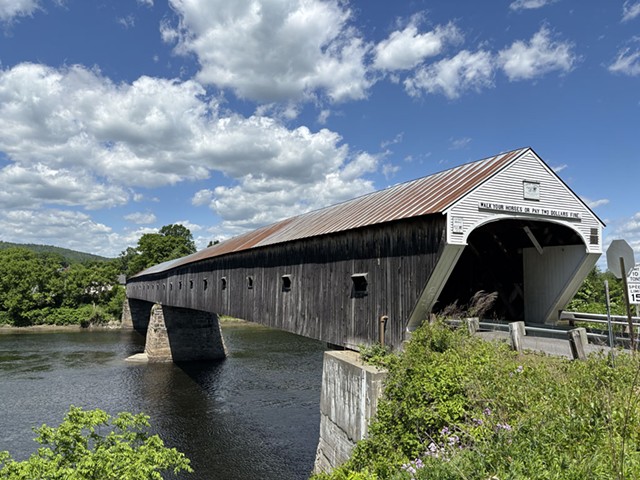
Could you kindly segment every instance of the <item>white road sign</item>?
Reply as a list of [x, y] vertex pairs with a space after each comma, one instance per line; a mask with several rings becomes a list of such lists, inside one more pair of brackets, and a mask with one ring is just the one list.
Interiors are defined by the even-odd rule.
[[629, 296], [629, 300], [630, 304], [640, 304], [640, 264], [636, 264], [634, 268], [630, 272], [627, 278]]

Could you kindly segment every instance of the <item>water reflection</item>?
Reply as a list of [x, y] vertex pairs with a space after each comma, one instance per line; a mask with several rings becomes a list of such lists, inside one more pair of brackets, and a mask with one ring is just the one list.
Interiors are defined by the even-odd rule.
[[223, 325], [223, 333], [229, 353], [228, 358], [221, 362], [190, 364], [127, 364], [124, 358], [143, 349], [143, 339], [134, 332], [91, 332], [68, 334], [0, 335], [0, 371], [0, 450], [10, 450], [15, 457], [23, 458], [35, 449], [31, 426], [46, 423], [56, 426], [71, 404], [92, 408], [102, 408], [113, 414], [123, 410], [148, 413], [155, 429], [169, 445], [177, 447], [191, 459], [196, 473], [184, 478], [199, 479], [294, 479], [307, 478], [313, 464], [319, 429], [319, 394], [324, 344], [274, 330], [243, 324]]

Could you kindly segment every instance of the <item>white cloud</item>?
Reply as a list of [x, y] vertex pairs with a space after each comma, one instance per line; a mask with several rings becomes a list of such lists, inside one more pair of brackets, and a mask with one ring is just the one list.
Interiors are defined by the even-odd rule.
[[614, 62], [608, 67], [608, 70], [613, 73], [619, 73], [631, 76], [636, 76], [640, 75], [640, 49], [633, 50], [629, 47], [625, 47], [618, 52], [618, 55]]
[[121, 17], [117, 18], [117, 23], [121, 25], [123, 28], [127, 29], [131, 28], [135, 26], [135, 17], [131, 14], [130, 14], [125, 17]]
[[586, 203], [589, 208], [593, 209], [597, 208], [601, 206], [608, 205], [610, 201], [608, 200], [610, 199], [605, 199], [591, 200], [585, 197], [581, 199]]
[[135, 212], [124, 216], [124, 219], [133, 223], [142, 225], [143, 224], [151, 224], [156, 222], [157, 218], [153, 213], [149, 212]]
[[137, 3], [141, 5], [146, 5], [144, 6], [152, 7], [154, 4], [154, 0], [137, 0]]
[[632, 20], [639, 16], [640, 16], [640, 1], [633, 2], [630, 0], [626, 0], [623, 5], [623, 16], [622, 21], [625, 22]]
[[609, 236], [612, 239], [623, 239], [627, 241], [635, 252], [640, 252], [640, 212], [636, 212], [631, 218], [624, 219], [614, 230]]
[[108, 256], [116, 256], [115, 252], [123, 245], [136, 244], [138, 236], [130, 243], [113, 232], [110, 227], [92, 220], [88, 214], [68, 210], [50, 209], [41, 209], [37, 210], [27, 209], [0, 209], [0, 231], [2, 231], [2, 239], [6, 241], [20, 243], [52, 244], [66, 248]]
[[479, 90], [493, 86], [493, 59], [491, 53], [481, 50], [474, 53], [463, 50], [454, 57], [442, 60], [432, 65], [419, 68], [413, 77], [405, 80], [404, 85], [408, 93], [413, 96], [418, 96], [424, 91], [428, 93], [441, 93], [452, 99], [458, 97], [467, 90]]
[[558, 0], [516, 0], [510, 4], [510, 9], [514, 10], [535, 9], [540, 8], [552, 3], [556, 3], [554, 2]]
[[33, 15], [32, 14], [40, 8], [38, 0], [0, 0], [0, 21], [10, 21], [16, 17]]
[[192, 203], [197, 206], [207, 205], [223, 219], [215, 233], [222, 239], [301, 213], [313, 210], [367, 193], [373, 190], [373, 183], [361, 176], [377, 169], [379, 158], [362, 152], [349, 163], [339, 164], [318, 178], [304, 182], [295, 182], [289, 179], [268, 179], [263, 176], [249, 174], [245, 176], [234, 186], [229, 187], [223, 186], [198, 191], [192, 198]]
[[560, 165], [559, 165], [552, 167], [552, 169], [555, 173], [559, 173], [569, 167], [568, 166], [567, 164], [562, 164]]
[[451, 146], [450, 145], [450, 150], [458, 150], [466, 148], [470, 143], [471, 143], [472, 139], [468, 137], [464, 137], [460, 138], [451, 138], [449, 139]]
[[570, 72], [579, 58], [573, 53], [573, 45], [566, 42], [556, 42], [552, 40], [551, 33], [548, 28], [542, 27], [531, 39], [529, 43], [518, 41], [514, 42], [510, 47], [499, 52], [497, 62], [511, 81], [533, 79], [541, 76], [552, 71]]
[[[3, 165], [0, 169], [0, 184], [7, 185], [0, 194], [0, 209], [25, 210], [40, 207], [81, 207], [89, 209], [107, 208], [143, 199], [137, 189], [164, 186], [192, 180], [205, 180], [214, 172], [221, 172], [233, 186], [211, 186], [211, 191], [198, 192], [192, 201], [197, 205], [211, 205], [230, 231], [260, 224], [346, 199], [371, 190], [373, 184], [362, 176], [378, 168], [378, 158], [368, 154], [351, 152], [338, 134], [327, 129], [313, 132], [303, 125], [292, 130], [276, 119], [258, 115], [248, 117], [220, 112], [216, 99], [208, 96], [198, 82], [142, 77], [130, 84], [115, 84], [95, 71], [78, 66], [57, 69], [35, 64], [22, 64], [0, 71], [0, 150], [3, 154]], [[125, 237], [111, 237], [112, 246]], [[142, 221], [139, 215], [128, 220]]]
[[389, 37], [375, 46], [373, 66], [378, 69], [391, 71], [412, 69], [428, 58], [440, 54], [447, 44], [459, 44], [463, 38], [462, 33], [454, 24], [450, 23], [444, 26], [438, 26], [432, 31], [424, 33], [418, 33], [418, 18], [414, 18], [402, 31], [394, 31]]
[[264, 102], [301, 100], [322, 92], [334, 102], [365, 98], [371, 82], [367, 77], [365, 58], [370, 48], [350, 25], [351, 13], [344, 2], [333, 0], [322, 1], [316, 0], [268, 1], [245, 0], [171, 0], [172, 7], [180, 16], [179, 26], [173, 27], [165, 23], [160, 29], [165, 42], [177, 42], [176, 52], [186, 54], [195, 53], [201, 66], [197, 79], [201, 82], [232, 90], [238, 97]]

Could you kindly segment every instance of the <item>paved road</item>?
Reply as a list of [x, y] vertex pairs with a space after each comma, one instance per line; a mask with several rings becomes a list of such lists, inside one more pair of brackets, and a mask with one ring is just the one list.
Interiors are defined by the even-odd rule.
[[[536, 351], [540, 351], [551, 355], [572, 358], [570, 345], [568, 339], [550, 338], [528, 335], [523, 338], [523, 348]], [[480, 331], [476, 334], [487, 340], [493, 340], [510, 342], [509, 332], [501, 331]], [[599, 346], [590, 343], [585, 349], [587, 354], [604, 350], [608, 352], [608, 347]]]

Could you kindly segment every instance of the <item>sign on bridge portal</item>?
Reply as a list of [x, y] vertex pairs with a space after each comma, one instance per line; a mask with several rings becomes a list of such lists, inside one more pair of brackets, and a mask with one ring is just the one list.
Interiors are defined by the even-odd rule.
[[634, 268], [629, 272], [627, 279], [629, 296], [629, 300], [631, 304], [640, 305], [640, 264], [636, 264]]

